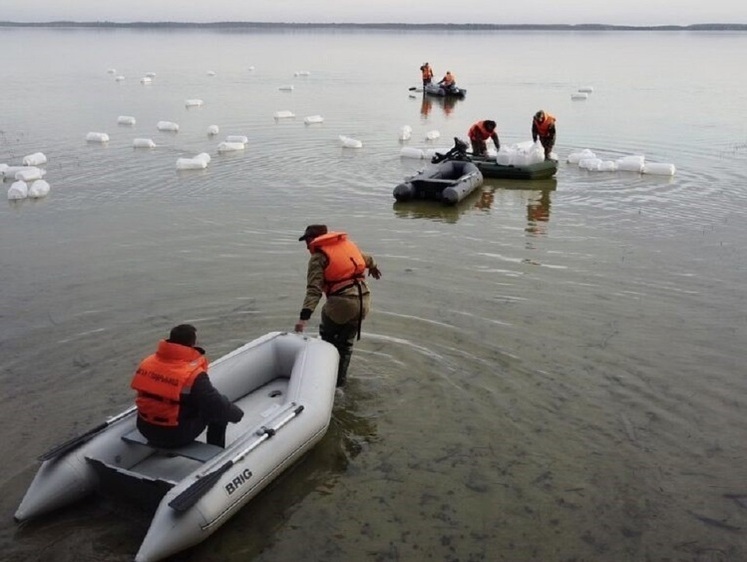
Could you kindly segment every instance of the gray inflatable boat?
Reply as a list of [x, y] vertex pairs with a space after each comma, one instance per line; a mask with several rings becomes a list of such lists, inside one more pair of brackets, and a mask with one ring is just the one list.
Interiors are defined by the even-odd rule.
[[483, 183], [483, 175], [475, 164], [468, 161], [444, 160], [437, 162], [432, 162], [416, 175], [406, 178], [404, 182], [394, 188], [393, 195], [398, 202], [420, 199], [427, 199], [436, 200], [453, 205], [465, 198]]
[[245, 414], [240, 423], [228, 425], [225, 449], [207, 444], [203, 435], [185, 448], [164, 450], [150, 446], [136, 428], [136, 409], [130, 408], [80, 436], [63, 443], [39, 458], [43, 462], [15, 514], [16, 521], [28, 520], [69, 504], [93, 492], [119, 490], [131, 497], [156, 498], [157, 507], [149, 529], [135, 557], [136, 562], [155, 562], [205, 540], [285, 469], [321, 440], [329, 425], [333, 405], [339, 356], [335, 348], [322, 340], [297, 334], [274, 332], [246, 344], [212, 363], [209, 368], [210, 377], [215, 387], [242, 408]]

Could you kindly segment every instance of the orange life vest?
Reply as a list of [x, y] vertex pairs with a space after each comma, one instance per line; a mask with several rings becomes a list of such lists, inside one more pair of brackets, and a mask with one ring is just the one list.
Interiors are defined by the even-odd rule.
[[207, 371], [208, 363], [203, 353], [196, 349], [162, 340], [158, 345], [156, 353], [149, 356], [140, 363], [131, 383], [131, 387], [137, 391], [136, 404], [140, 416], [146, 421], [154, 425], [176, 427], [178, 423], [182, 395], [189, 393], [195, 378], [201, 373]]
[[311, 253], [321, 251], [327, 257], [328, 263], [324, 270], [324, 291], [327, 296], [332, 295], [349, 286], [365, 278], [366, 265], [362, 254], [356, 245], [351, 241], [347, 239], [347, 234], [343, 232], [330, 232], [316, 238], [308, 244]]
[[534, 123], [537, 129], [538, 134], [540, 137], [544, 137], [548, 136], [551, 127], [555, 124], [556, 120], [555, 117], [550, 114], [545, 112], [545, 116], [544, 121], [540, 122], [534, 119]]
[[423, 66], [421, 70], [422, 70], [422, 79], [425, 81], [430, 81], [433, 77], [433, 71], [431, 67], [429, 66]]
[[491, 132], [486, 129], [485, 125], [485, 121], [480, 121], [472, 125], [468, 132], [469, 140], [480, 140], [484, 141], [492, 137], [493, 133], [497, 135], [497, 130], [495, 129]]
[[443, 85], [446, 86], [450, 86], [454, 84], [455, 82], [455, 76], [451, 73], [449, 72], [448, 71], [442, 80]]

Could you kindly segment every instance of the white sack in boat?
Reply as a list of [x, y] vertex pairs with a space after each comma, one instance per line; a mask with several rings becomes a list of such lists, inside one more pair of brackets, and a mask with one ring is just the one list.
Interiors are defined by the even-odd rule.
[[199, 99], [189, 99], [185, 100], [185, 106], [188, 107], [199, 107], [203, 105], [203, 100]]
[[38, 152], [28, 155], [23, 158], [22, 162], [24, 166], [38, 166], [47, 163], [47, 159], [45, 155], [41, 152]]
[[341, 143], [344, 148], [363, 148], [363, 143], [359, 140], [349, 137], [340, 134], [339, 139]]
[[28, 187], [25, 181], [20, 180], [14, 182], [10, 187], [7, 193], [7, 198], [10, 200], [17, 200], [24, 199], [28, 197]]
[[192, 158], [178, 158], [176, 164], [177, 170], [192, 170], [205, 169], [208, 164], [204, 159]]
[[671, 176], [675, 175], [676, 169], [674, 164], [668, 163], [645, 163], [642, 170], [644, 174], [658, 175]]
[[441, 137], [440, 132], [436, 130], [433, 130], [426, 133], [426, 140], [435, 140]]
[[294, 118], [295, 116], [296, 115], [292, 112], [287, 110], [281, 110], [283, 111], [278, 111], [274, 113], [273, 117], [276, 119]]
[[135, 117], [122, 115], [118, 117], [117, 123], [121, 125], [135, 125], [136, 121]]
[[133, 148], [156, 148], [156, 143], [152, 139], [146, 138], [135, 138], [133, 141]]
[[16, 172], [15, 179], [27, 182], [36, 180], [40, 179], [45, 175], [45, 171], [37, 167], [33, 166], [29, 166], [23, 168]]
[[50, 189], [50, 185], [44, 180], [39, 179], [33, 182], [28, 189], [28, 197], [33, 198], [40, 198], [44, 197], [49, 194]]
[[212, 125], [208, 126], [207, 131], [208, 136], [213, 136], [218, 134], [220, 130], [218, 126], [216, 125]]
[[400, 141], [405, 141], [410, 140], [410, 139], [412, 135], [412, 127], [408, 125], [405, 125], [400, 129], [399, 138]]
[[163, 131], [168, 131], [179, 132], [179, 125], [176, 123], [168, 121], [158, 121], [157, 126], [158, 130]]
[[400, 152], [400, 156], [403, 158], [421, 159], [425, 159], [425, 152], [421, 149], [414, 147], [403, 147]]
[[224, 141], [219, 144], [217, 149], [219, 153], [227, 152], [243, 150], [245, 149], [245, 144], [240, 142], [228, 142]]
[[244, 135], [230, 135], [226, 137], [225, 141], [231, 143], [240, 143], [244, 144], [248, 143], [248, 137]]
[[89, 132], [86, 137], [86, 142], [95, 142], [104, 143], [109, 141], [109, 137], [108, 134], [100, 132]]
[[325, 120], [324, 119], [321, 115], [313, 115], [305, 117], [304, 122], [304, 123], [308, 125], [311, 124], [316, 124], [321, 123]]

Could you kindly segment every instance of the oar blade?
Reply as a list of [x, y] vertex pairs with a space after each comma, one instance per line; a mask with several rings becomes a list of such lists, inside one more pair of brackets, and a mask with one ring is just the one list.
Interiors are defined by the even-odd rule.
[[218, 469], [200, 478], [185, 490], [167, 504], [174, 510], [179, 513], [183, 513], [195, 505], [206, 492], [209, 491], [225, 472], [233, 465], [233, 461], [229, 460]]
[[104, 423], [96, 427], [81, 435], [71, 439], [61, 444], [56, 446], [38, 457], [39, 461], [43, 462], [62, 455], [90, 440], [95, 434], [107, 427], [108, 424]]

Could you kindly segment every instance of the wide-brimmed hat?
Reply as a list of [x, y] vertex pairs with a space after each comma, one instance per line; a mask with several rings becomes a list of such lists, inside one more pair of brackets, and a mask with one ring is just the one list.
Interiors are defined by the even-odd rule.
[[322, 235], [327, 234], [328, 230], [327, 226], [322, 224], [314, 224], [307, 226], [302, 236], [297, 239], [300, 241], [305, 241], [312, 240]]

